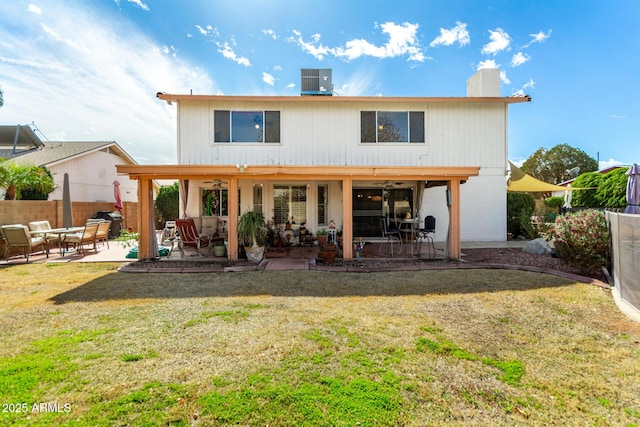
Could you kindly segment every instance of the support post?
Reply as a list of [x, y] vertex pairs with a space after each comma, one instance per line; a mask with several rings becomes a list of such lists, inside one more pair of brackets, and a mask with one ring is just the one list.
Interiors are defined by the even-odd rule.
[[228, 196], [228, 256], [229, 260], [238, 260], [239, 255], [238, 252], [238, 235], [237, 230], [239, 213], [238, 208], [239, 204], [238, 195], [238, 179], [234, 177], [229, 177]]
[[450, 201], [449, 212], [449, 231], [448, 235], [449, 243], [449, 255], [451, 258], [458, 259], [461, 257], [460, 232], [460, 211], [461, 213], [460, 204], [460, 180], [454, 180], [449, 180], [447, 187], [450, 198], [448, 202]]
[[342, 211], [343, 219], [342, 239], [343, 243], [343, 259], [353, 259], [353, 227], [352, 196], [353, 180], [350, 178], [344, 178], [342, 181], [343, 213]]

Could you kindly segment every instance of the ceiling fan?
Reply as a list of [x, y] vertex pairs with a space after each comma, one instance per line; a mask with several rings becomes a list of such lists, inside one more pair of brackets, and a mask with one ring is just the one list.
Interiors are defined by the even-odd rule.
[[222, 188], [222, 180], [216, 179], [218, 180], [208, 181], [204, 181], [204, 184], [211, 184], [211, 188], [215, 190], [218, 190]]
[[404, 185], [404, 182], [398, 181], [394, 181], [386, 180], [388, 181], [380, 182], [374, 182], [373, 185], [380, 186], [384, 189], [387, 190], [395, 188], [393, 187]]

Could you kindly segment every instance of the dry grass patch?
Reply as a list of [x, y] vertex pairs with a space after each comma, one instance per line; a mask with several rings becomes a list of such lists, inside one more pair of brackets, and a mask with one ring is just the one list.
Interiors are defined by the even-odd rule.
[[[632, 425], [640, 422], [640, 334], [637, 326], [618, 311], [609, 294], [599, 288], [541, 274], [493, 270], [374, 273], [258, 272], [219, 274], [128, 274], [115, 272], [113, 264], [95, 265], [66, 264], [53, 267], [43, 264], [2, 268], [0, 282], [3, 299], [0, 305], [0, 401], [27, 404], [28, 413], [0, 412], [1, 424], [40, 425], [352, 425], [548, 425]], [[70, 412], [33, 413], [34, 402], [69, 404]]]

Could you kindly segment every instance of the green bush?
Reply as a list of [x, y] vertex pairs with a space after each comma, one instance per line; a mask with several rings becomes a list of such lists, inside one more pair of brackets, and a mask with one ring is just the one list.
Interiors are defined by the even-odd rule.
[[603, 180], [604, 175], [598, 172], [588, 172], [577, 177], [572, 185], [575, 188], [585, 188], [585, 190], [577, 190], [573, 191], [571, 205], [574, 207], [602, 207], [601, 203], [596, 197], [597, 189]]
[[609, 243], [609, 232], [604, 212], [590, 209], [557, 217], [553, 234], [555, 241], [556, 252], [559, 258], [569, 265], [578, 268], [582, 273], [590, 274], [598, 270], [602, 267], [609, 267], [610, 262]]
[[627, 169], [625, 168], [618, 168], [604, 175], [601, 183], [596, 191], [596, 199], [600, 204], [601, 207], [610, 208], [623, 208], [627, 205], [626, 196], [626, 188], [628, 176], [626, 175]]
[[522, 235], [528, 238], [536, 238], [536, 232], [531, 223], [531, 216], [533, 215], [535, 208], [535, 200], [529, 193], [507, 192], [507, 231], [515, 237]]
[[179, 189], [178, 182], [174, 182], [174, 184], [170, 186], [161, 187], [155, 201], [155, 207], [159, 217], [162, 227], [165, 221], [170, 220], [174, 220], [179, 217]]
[[564, 202], [564, 197], [562, 196], [553, 196], [545, 199], [545, 203], [547, 207], [554, 208], [559, 208], [563, 206]]

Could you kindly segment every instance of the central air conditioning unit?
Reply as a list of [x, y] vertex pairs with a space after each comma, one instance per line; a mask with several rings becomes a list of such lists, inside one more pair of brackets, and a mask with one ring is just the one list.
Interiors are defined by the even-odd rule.
[[333, 92], [332, 73], [332, 69], [301, 69], [301, 95], [322, 96], [332, 96]]

